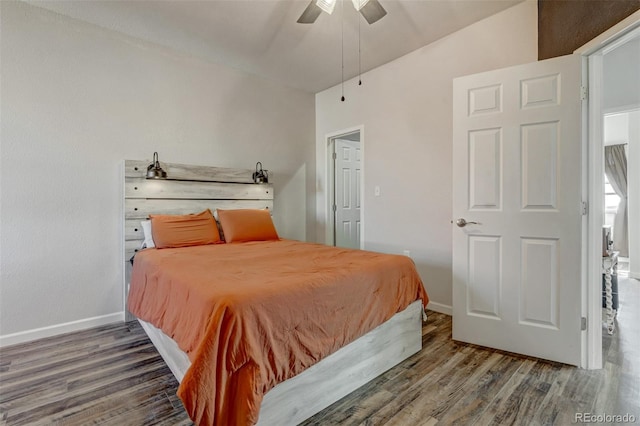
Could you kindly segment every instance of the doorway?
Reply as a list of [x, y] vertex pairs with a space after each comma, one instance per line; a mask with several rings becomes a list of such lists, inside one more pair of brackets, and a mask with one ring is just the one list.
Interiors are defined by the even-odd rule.
[[362, 212], [363, 165], [362, 132], [360, 128], [328, 137], [328, 159], [330, 196], [328, 198], [328, 243], [333, 246], [356, 249], [361, 249], [363, 240], [362, 225]]
[[[588, 131], [589, 137], [587, 174], [589, 208], [587, 270], [588, 279], [586, 285], [588, 323], [586, 340], [587, 348], [586, 367], [600, 369], [608, 358], [608, 347], [615, 346], [620, 353], [626, 345], [625, 338], [637, 332], [638, 306], [631, 301], [637, 298], [637, 289], [626, 297], [620, 290], [616, 297], [620, 304], [615, 326], [626, 327], [623, 323], [628, 314], [633, 314], [629, 319], [632, 327], [624, 331], [615, 329], [610, 335], [608, 328], [603, 328], [602, 301], [602, 280], [605, 263], [603, 229], [612, 219], [611, 192], [617, 192], [611, 188], [607, 192], [605, 173], [605, 146], [617, 145], [623, 148], [621, 156], [633, 163], [640, 162], [640, 143], [637, 119], [624, 116], [640, 107], [640, 83], [637, 79], [640, 67], [640, 13], [636, 13], [627, 19], [590, 42], [576, 52], [582, 55], [588, 64], [589, 87], [588, 94]], [[631, 229], [638, 221], [639, 214], [634, 205], [640, 201], [640, 190], [629, 185], [628, 202], [632, 206], [627, 212]], [[633, 254], [638, 237], [629, 233], [629, 266], [638, 255]], [[638, 166], [630, 166], [628, 180], [638, 179]], [[617, 290], [622, 285], [618, 281]], [[624, 238], [619, 236], [617, 243]], [[624, 309], [625, 315], [620, 315]], [[636, 363], [637, 359], [630, 362]]]
[[602, 332], [602, 347], [604, 368], [611, 357], [611, 352], [622, 355], [629, 364], [637, 365], [640, 361], [634, 342], [639, 331], [640, 309], [637, 302], [640, 296], [639, 266], [640, 258], [640, 84], [637, 77], [640, 73], [640, 30], [636, 30], [602, 54], [602, 123], [603, 133], [602, 142], [604, 170], [604, 228], [610, 231], [611, 239], [609, 259], [615, 259], [611, 281], [610, 300], [603, 296], [603, 307], [607, 306], [603, 317], [607, 325]]

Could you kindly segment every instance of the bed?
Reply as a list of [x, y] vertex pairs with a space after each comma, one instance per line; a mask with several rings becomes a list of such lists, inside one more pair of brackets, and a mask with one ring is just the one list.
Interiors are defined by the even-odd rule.
[[[180, 383], [179, 394], [190, 416], [199, 424], [296, 424], [316, 413], [421, 349], [421, 318], [427, 297], [410, 260], [406, 257], [348, 250], [293, 241], [278, 240], [142, 251], [137, 255], [130, 301], [126, 301], [140, 317], [139, 321]], [[129, 284], [133, 276], [127, 260], [140, 246], [142, 238], [139, 222], [151, 213], [184, 214], [207, 208], [273, 209], [273, 186], [250, 184], [251, 170], [225, 169], [166, 164], [165, 168], [173, 180], [151, 181], [144, 179], [145, 162], [124, 161], [125, 198], [125, 298], [129, 297]], [[183, 312], [214, 312], [211, 320], [187, 319]], [[207, 271], [215, 269], [217, 281], [209, 285]], [[190, 271], [204, 271], [203, 277], [182, 272], [188, 263]], [[195, 300], [209, 300], [213, 305], [199, 307]], [[332, 297], [347, 290], [355, 292], [349, 296]], [[233, 281], [234, 294], [223, 286]], [[154, 292], [162, 295], [159, 302], [152, 302]], [[246, 302], [235, 293], [241, 286]], [[184, 286], [193, 286], [186, 295]], [[377, 286], [368, 292], [366, 285]], [[294, 261], [296, 252], [303, 257]], [[359, 266], [365, 259], [369, 266]]]

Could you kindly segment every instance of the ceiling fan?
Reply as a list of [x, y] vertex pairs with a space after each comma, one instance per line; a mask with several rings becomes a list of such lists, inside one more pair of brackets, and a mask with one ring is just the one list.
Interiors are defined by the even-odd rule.
[[[297, 21], [298, 23], [307, 24], [314, 23], [322, 11], [331, 14], [333, 11], [337, 0], [311, 0], [311, 1], [300, 17]], [[377, 0], [352, 0], [355, 9], [359, 11], [370, 25], [376, 22], [387, 14], [386, 10], [382, 6]]]

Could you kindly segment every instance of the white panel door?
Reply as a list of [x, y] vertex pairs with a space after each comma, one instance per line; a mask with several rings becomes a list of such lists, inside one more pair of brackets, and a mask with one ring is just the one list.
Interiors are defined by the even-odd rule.
[[[558, 58], [454, 79], [453, 208], [453, 339], [575, 365], [580, 365], [581, 352], [581, 64], [578, 55]], [[455, 222], [461, 218], [467, 221], [466, 226]]]
[[340, 247], [360, 249], [360, 214], [361, 196], [360, 192], [361, 166], [361, 157], [360, 142], [337, 139], [335, 143], [335, 201], [335, 245]]

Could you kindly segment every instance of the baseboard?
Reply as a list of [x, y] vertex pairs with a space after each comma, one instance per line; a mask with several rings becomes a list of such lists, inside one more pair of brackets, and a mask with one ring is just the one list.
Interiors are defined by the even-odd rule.
[[427, 306], [427, 309], [440, 313], [452, 316], [452, 306], [430, 301]]
[[121, 312], [95, 317], [45, 327], [4, 335], [0, 336], [0, 347], [8, 346], [23, 343], [67, 333], [119, 322], [124, 322], [124, 312]]
[[636, 272], [629, 271], [629, 277], [632, 278], [639, 280], [640, 280], [640, 273]]

